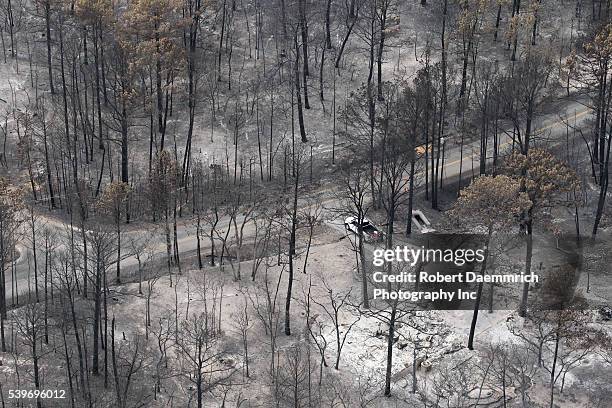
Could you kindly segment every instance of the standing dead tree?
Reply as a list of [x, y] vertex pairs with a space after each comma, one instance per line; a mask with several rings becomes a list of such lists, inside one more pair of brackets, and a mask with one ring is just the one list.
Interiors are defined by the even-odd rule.
[[[612, 24], [606, 24], [589, 33], [587, 39], [582, 46], [582, 52], [573, 54], [567, 61], [567, 65], [573, 69], [572, 79], [574, 79], [579, 92], [583, 92], [589, 95], [591, 100], [590, 108], [593, 112], [595, 121], [591, 140], [585, 139], [587, 150], [590, 157], [592, 176], [599, 185], [599, 197], [592, 234], [596, 236], [604, 209], [606, 198], [608, 193], [611, 141], [608, 135], [612, 120], [610, 113], [612, 108], [612, 92], [610, 85], [612, 78], [612, 47], [610, 43], [612, 36]], [[568, 93], [569, 91], [570, 79], [568, 75]]]
[[314, 406], [320, 406], [319, 397], [316, 392], [316, 389], [312, 390], [312, 382], [313, 384], [311, 357], [308, 346], [301, 343], [297, 343], [283, 349], [280, 353], [279, 364], [277, 368], [277, 382], [274, 386], [274, 395], [277, 403], [283, 403], [296, 408]]
[[[278, 254], [279, 266], [283, 258], [282, 263], [287, 265], [288, 273], [287, 289], [285, 303], [285, 312], [284, 331], [287, 336], [291, 335], [291, 316], [290, 312], [293, 290], [294, 276], [296, 268], [297, 248], [297, 233], [299, 228], [303, 226], [303, 221], [299, 216], [300, 210], [298, 206], [298, 199], [302, 191], [302, 174], [304, 163], [304, 151], [303, 146], [297, 147], [293, 153], [292, 168], [294, 172], [291, 189], [272, 204], [275, 211], [270, 214], [274, 227], [279, 230], [278, 243]], [[288, 241], [286, 247], [282, 248], [280, 243], [284, 240]]]
[[282, 265], [278, 273], [278, 277], [274, 279], [271, 261], [267, 259], [263, 262], [264, 268], [263, 276], [259, 281], [254, 291], [249, 294], [249, 299], [258, 319], [264, 328], [270, 348], [269, 358], [270, 358], [269, 372], [272, 382], [276, 381], [276, 363], [278, 347], [277, 345], [281, 327], [281, 311], [279, 305], [279, 291], [280, 285], [286, 266]]
[[253, 323], [251, 315], [249, 313], [249, 309], [245, 293], [244, 307], [240, 309], [236, 315], [233, 315], [233, 325], [236, 332], [240, 335], [243, 351], [243, 375], [250, 379], [249, 358], [249, 333], [252, 328]]
[[120, 408], [126, 408], [135, 404], [131, 401], [137, 401], [137, 405], [146, 405], [150, 399], [150, 394], [143, 392], [134, 386], [137, 381], [142, 382], [145, 371], [149, 364], [149, 360], [150, 356], [147, 344], [143, 337], [135, 333], [131, 340], [126, 339], [125, 334], [123, 340], [117, 340], [115, 336], [115, 316], [113, 316], [111, 324], [111, 355], [113, 371], [116, 400], [116, 406]]
[[[410, 325], [411, 319], [418, 316], [414, 309], [414, 304], [399, 300], [399, 295], [388, 299], [381, 299], [371, 303], [371, 308], [366, 310], [362, 309], [362, 313], [365, 317], [372, 318], [386, 325], [387, 325], [386, 342], [386, 364], [385, 375], [384, 396], [391, 396], [391, 387], [393, 368], [393, 353], [394, 345], [399, 338], [396, 329], [397, 324], [406, 325]], [[391, 283], [385, 287], [390, 293], [408, 289], [406, 283], [397, 282]], [[387, 269], [390, 273], [399, 274], [405, 272], [406, 266], [404, 263], [393, 266], [391, 270]], [[422, 270], [423, 264], [419, 262], [414, 267], [413, 273], [418, 274]], [[376, 285], [376, 282], [371, 282]]]
[[229, 382], [236, 370], [234, 366], [223, 361], [223, 357], [226, 353], [225, 346], [222, 335], [213, 323], [213, 316], [209, 313], [195, 313], [181, 324], [175, 347], [180, 367], [180, 375], [193, 384], [195, 388], [197, 407], [202, 408], [204, 404], [204, 394], [221, 385]]
[[[166, 246], [167, 266], [170, 277], [170, 283], [172, 286], [172, 279], [171, 270], [174, 265], [178, 265], [179, 261], [177, 257], [178, 252], [176, 234], [177, 198], [177, 194], [179, 174], [176, 161], [168, 151], [163, 151], [158, 155], [148, 182], [148, 196], [153, 214], [153, 219], [160, 217], [164, 224], [164, 229]], [[174, 235], [171, 231], [171, 222], [172, 220]]]
[[158, 319], [157, 323], [150, 329], [154, 336], [158, 351], [157, 360], [155, 363], [155, 372], [154, 376], [155, 380], [154, 389], [154, 399], [157, 400], [158, 396], [162, 391], [162, 381], [173, 377], [174, 373], [170, 364], [170, 360], [168, 352], [171, 348], [172, 344], [172, 339], [176, 338], [174, 332], [175, 332], [174, 319], [170, 312], [168, 313]]
[[108, 299], [107, 269], [115, 261], [114, 256], [116, 252], [116, 241], [113, 237], [113, 232], [103, 227], [99, 226], [92, 230], [87, 234], [88, 246], [90, 250], [88, 253], [91, 259], [89, 260], [94, 267], [90, 277], [93, 291], [94, 301], [94, 306], [92, 324], [93, 333], [92, 364], [91, 366], [93, 375], [98, 375], [100, 371], [99, 366], [100, 340], [104, 340], [104, 369], [105, 381], [108, 381], [108, 346], [106, 348], [108, 336]]
[[363, 231], [363, 227], [364, 221], [371, 208], [371, 203], [368, 198], [369, 178], [369, 172], [362, 166], [358, 163], [348, 163], [342, 170], [342, 192], [340, 193], [341, 207], [333, 210], [343, 216], [349, 216], [355, 218], [358, 228], [358, 232], [355, 239], [355, 245], [351, 239], [351, 243], [356, 253], [356, 268], [359, 272], [361, 281], [362, 304], [365, 309], [369, 308], [368, 275], [368, 265], [365, 255], [365, 239]]
[[[42, 358], [53, 351], [50, 348], [42, 346], [41, 338], [43, 338], [45, 325], [43, 308], [41, 304], [35, 303], [30, 303], [13, 313], [12, 320], [16, 325], [18, 337], [21, 341], [22, 345], [26, 347], [32, 366], [33, 385], [36, 390], [40, 390], [43, 385], [41, 375]], [[36, 398], [36, 404], [38, 408], [42, 408], [42, 402], [41, 398]]]
[[0, 335], [2, 351], [6, 352], [5, 330], [4, 323], [7, 318], [7, 302], [6, 295], [8, 292], [6, 286], [7, 279], [5, 274], [15, 255], [15, 246], [18, 241], [19, 228], [23, 220], [20, 213], [22, 206], [22, 196], [20, 191], [11, 187], [7, 179], [0, 177]]
[[114, 182], [109, 184], [99, 199], [98, 204], [99, 208], [111, 214], [115, 225], [117, 241], [116, 283], [121, 283], [121, 268], [120, 264], [121, 258], [121, 249], [122, 245], [121, 240], [121, 226], [123, 211], [124, 208], [129, 199], [130, 187], [127, 183], [121, 182]]
[[[360, 317], [358, 313], [354, 314], [349, 310], [350, 306], [350, 299], [351, 291], [341, 292], [334, 293], [334, 290], [328, 282], [321, 275], [320, 279], [327, 294], [324, 301], [314, 298], [311, 300], [324, 311], [331, 323], [335, 334], [336, 350], [336, 358], [334, 367], [337, 371], [339, 368], [341, 353], [348, 336]], [[346, 316], [351, 316], [348, 320]], [[344, 319], [345, 323], [341, 323]]]

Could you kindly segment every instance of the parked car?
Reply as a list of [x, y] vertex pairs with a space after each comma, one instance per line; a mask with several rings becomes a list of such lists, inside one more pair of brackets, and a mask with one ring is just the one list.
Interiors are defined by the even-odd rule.
[[[383, 236], [382, 232], [377, 229], [367, 218], [364, 218], [361, 224], [361, 229], [364, 239], [368, 242], [377, 242], [382, 240]], [[357, 218], [352, 216], [346, 218], [344, 222], [345, 229], [355, 234], [359, 234], [359, 224]]]

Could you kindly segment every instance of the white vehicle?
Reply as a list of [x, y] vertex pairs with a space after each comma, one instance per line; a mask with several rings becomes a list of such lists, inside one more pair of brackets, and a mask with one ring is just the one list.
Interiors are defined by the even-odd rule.
[[[366, 242], [378, 242], [382, 240], [383, 236], [382, 232], [377, 229], [367, 218], [364, 218], [361, 224], [362, 235]], [[357, 217], [350, 216], [345, 219], [344, 224], [346, 230], [354, 233], [355, 234], [359, 234], [359, 225]]]

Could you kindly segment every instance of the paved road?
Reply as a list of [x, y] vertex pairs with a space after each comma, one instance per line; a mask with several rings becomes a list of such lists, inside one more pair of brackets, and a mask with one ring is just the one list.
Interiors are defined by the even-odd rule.
[[[579, 101], [560, 101], [554, 108], [555, 112], [541, 115], [534, 125], [534, 134], [538, 143], [550, 144], [565, 142], [566, 124], [562, 118], [569, 118], [570, 123], [579, 128], [584, 125], [590, 111]], [[480, 148], [479, 141], [475, 141], [464, 146], [463, 155], [457, 146], [446, 146], [445, 159], [443, 173], [445, 178], [449, 179], [458, 177], [460, 170], [466, 179], [471, 175], [473, 167], [477, 171], [480, 154]], [[21, 253], [15, 265], [16, 282], [18, 290], [22, 297], [24, 292], [28, 292], [28, 281], [33, 282], [33, 270], [32, 251], [28, 247], [29, 243], [25, 241], [20, 244], [18, 248]], [[192, 253], [196, 251], [197, 245], [194, 226], [184, 225], [178, 229], [178, 240], [180, 254]], [[40, 214], [39, 223], [53, 229], [59, 234], [65, 234], [69, 230], [69, 226], [56, 219]], [[151, 244], [153, 254], [161, 266], [166, 253], [166, 243], [159, 240]], [[121, 262], [122, 269], [127, 273], [136, 269], [138, 264], [137, 256], [129, 256]], [[328, 208], [338, 203], [332, 187], [323, 192], [329, 197], [319, 202]], [[151, 231], [125, 232], [124, 242], [128, 243], [135, 236], [150, 238], [154, 235]], [[511, 146], [512, 142], [511, 133], [500, 134], [500, 149]], [[323, 146], [315, 149], [315, 154], [319, 155], [328, 154], [332, 149], [328, 146]], [[7, 273], [7, 295], [10, 299], [12, 284], [10, 269]], [[203, 254], [210, 250], [207, 239], [202, 239]], [[491, 141], [487, 155], [487, 160], [491, 160], [493, 147]], [[253, 233], [248, 226], [245, 230], [246, 240]], [[218, 224], [226, 226], [229, 220], [223, 217]], [[130, 253], [132, 248], [127, 244], [124, 253]], [[109, 274], [113, 274], [115, 269], [113, 265], [109, 269]], [[75, 234], [80, 237], [80, 230], [75, 227]], [[237, 219], [239, 227], [243, 217]]]

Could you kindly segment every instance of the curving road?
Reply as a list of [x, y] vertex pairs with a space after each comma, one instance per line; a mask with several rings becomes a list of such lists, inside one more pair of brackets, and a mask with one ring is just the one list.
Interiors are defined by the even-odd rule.
[[[566, 142], [567, 119], [571, 125], [577, 128], [584, 127], [590, 111], [581, 100], [575, 101], [560, 100], [553, 108], [554, 112], [541, 115], [535, 123], [534, 143], [549, 146]], [[473, 171], [477, 174], [480, 157], [480, 141], [464, 144], [463, 154], [457, 146], [446, 146], [443, 173], [445, 179], [456, 179], [461, 171], [465, 180], [471, 175]], [[34, 280], [32, 252], [28, 241], [22, 241], [18, 248], [20, 255], [14, 264], [15, 283], [11, 278], [12, 274], [10, 266], [6, 274], [6, 287], [8, 303], [10, 304], [11, 294], [16, 287], [22, 298], [26, 295]], [[178, 226], [178, 243], [180, 254], [194, 253], [197, 247], [197, 243], [194, 232], [195, 226], [186, 224]], [[39, 226], [45, 226], [54, 230], [59, 235], [65, 235], [71, 226], [44, 214], [38, 214]], [[161, 269], [165, 266], [166, 245], [164, 241], [152, 242], [150, 252]], [[320, 191], [326, 198], [320, 201], [326, 208], [340, 203], [335, 193], [335, 188], [331, 187]], [[136, 256], [132, 255], [120, 261], [123, 273], [128, 274], [137, 269], [138, 261]], [[151, 231], [124, 232], [124, 239], [125, 247], [122, 246], [122, 252], [127, 253], [133, 252], [130, 246], [128, 237], [134, 238], [136, 235], [152, 237]], [[512, 146], [512, 136], [510, 132], [500, 135], [500, 149]], [[331, 146], [321, 146], [314, 149], [314, 153], [320, 156], [331, 153]], [[210, 249], [208, 240], [204, 238], [202, 242], [202, 250], [205, 255]], [[253, 233], [247, 225], [245, 229], [245, 237], [246, 241]], [[108, 269], [109, 277], [115, 273], [115, 266], [111, 265]], [[228, 224], [229, 219], [225, 217], [218, 222], [222, 226]], [[487, 157], [488, 162], [492, 157], [492, 142]], [[76, 235], [80, 238], [81, 233], [79, 229], [74, 227]], [[583, 146], [583, 140], [578, 140], [577, 144]], [[336, 217], [328, 211], [327, 217]], [[240, 228], [241, 217], [236, 220]], [[39, 266], [43, 263], [39, 254]], [[113, 278], [108, 281], [113, 282]]]

